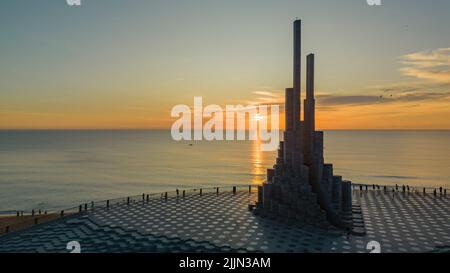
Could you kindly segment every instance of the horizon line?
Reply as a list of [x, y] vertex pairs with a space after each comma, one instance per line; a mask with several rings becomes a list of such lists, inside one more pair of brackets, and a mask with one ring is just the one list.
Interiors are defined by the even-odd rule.
[[[170, 128], [0, 128], [0, 131], [170, 131]], [[362, 128], [364, 129], [356, 128], [347, 128], [343, 129], [316, 129], [319, 131], [450, 131], [450, 128]], [[277, 131], [285, 131], [285, 129], [281, 129]], [[243, 131], [249, 131], [248, 129]], [[197, 131], [196, 129], [192, 131]], [[237, 131], [236, 129], [232, 131]]]

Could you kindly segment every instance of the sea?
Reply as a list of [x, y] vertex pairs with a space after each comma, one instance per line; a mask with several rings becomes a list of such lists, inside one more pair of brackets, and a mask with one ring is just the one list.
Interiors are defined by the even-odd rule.
[[[258, 141], [174, 141], [168, 130], [0, 130], [0, 215], [20, 210], [28, 211], [32, 209], [55, 210], [69, 208], [85, 202], [117, 198], [126, 196], [194, 188], [240, 185], [261, 184], [265, 180], [266, 172], [275, 162], [276, 152], [264, 152]], [[326, 163], [334, 164], [334, 174], [356, 183], [391, 185], [409, 185], [413, 187], [441, 187], [450, 188], [450, 131], [324, 131], [324, 153]]]

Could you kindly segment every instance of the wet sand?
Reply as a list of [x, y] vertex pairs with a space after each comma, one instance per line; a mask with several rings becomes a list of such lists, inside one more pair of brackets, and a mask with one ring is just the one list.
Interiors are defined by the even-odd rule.
[[0, 216], [0, 234], [5, 234], [9, 228], [8, 232], [16, 231], [32, 226], [36, 224], [36, 218], [38, 224], [46, 222], [57, 219], [60, 216], [56, 214], [42, 214], [33, 216], [29, 215], [21, 216], [17, 217], [16, 215], [10, 216]]

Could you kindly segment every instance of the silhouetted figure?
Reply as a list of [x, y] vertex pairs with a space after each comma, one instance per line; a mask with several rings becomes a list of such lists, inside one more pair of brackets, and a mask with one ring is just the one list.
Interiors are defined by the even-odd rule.
[[426, 194], [426, 188], [424, 186], [423, 190], [423, 194]]
[[407, 191], [410, 192], [410, 188], [408, 184], [407, 187]]
[[375, 190], [375, 184], [373, 184], [373, 190]]
[[363, 186], [361, 184], [360, 186], [360, 191], [364, 190], [363, 189]]
[[398, 187], [397, 183], [395, 187], [396, 191], [398, 191]]
[[176, 189], [176, 193], [178, 197], [179, 194], [179, 189]]
[[443, 188], [441, 186], [440, 189], [439, 188], [440, 191], [441, 196], [443, 192]]
[[404, 184], [402, 187], [403, 192], [407, 191], [406, 190], [406, 188]]
[[434, 192], [434, 196], [438, 195], [437, 194], [437, 192], [435, 188], [433, 194]]

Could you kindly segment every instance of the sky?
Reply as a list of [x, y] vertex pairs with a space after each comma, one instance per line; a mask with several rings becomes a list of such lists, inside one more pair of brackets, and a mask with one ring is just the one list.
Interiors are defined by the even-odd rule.
[[321, 129], [450, 129], [450, 0], [382, 0], [383, 6], [370, 6], [363, 0], [127, 0], [83, 0], [80, 7], [68, 6], [65, 0], [0, 0], [0, 129], [170, 128], [175, 119], [171, 118], [170, 111], [177, 104], [193, 105], [193, 96], [202, 96], [204, 104], [238, 104], [283, 103], [284, 89], [292, 86], [292, 23], [297, 17], [303, 21], [302, 36], [303, 62], [309, 52], [316, 55], [316, 83], [317, 127]]

